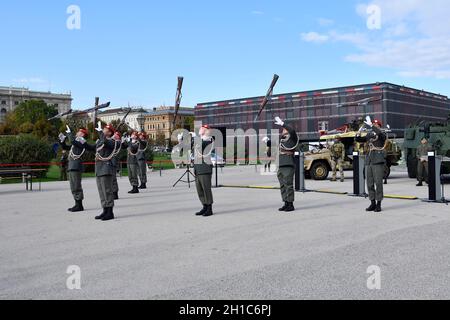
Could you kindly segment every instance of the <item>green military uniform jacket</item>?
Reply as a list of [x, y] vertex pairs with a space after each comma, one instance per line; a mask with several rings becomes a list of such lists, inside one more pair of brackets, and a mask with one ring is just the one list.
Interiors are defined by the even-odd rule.
[[420, 144], [417, 148], [416, 155], [418, 160], [424, 159], [428, 157], [428, 152], [434, 151], [433, 150], [433, 148], [428, 144], [430, 143], [425, 143], [427, 144]]
[[381, 131], [377, 126], [373, 126], [371, 131], [364, 137], [360, 136], [356, 136], [355, 141], [368, 144], [369, 149], [368, 153], [366, 157], [366, 165], [378, 165], [386, 163], [386, 158], [385, 143], [387, 139], [386, 134]]
[[127, 156], [127, 160], [128, 164], [138, 164], [138, 160], [139, 148], [140, 146], [139, 141], [134, 142], [132, 141], [128, 142], [124, 142], [122, 145], [123, 148], [128, 150], [127, 151], [128, 155]]
[[145, 153], [148, 145], [148, 142], [146, 141], [141, 141], [140, 139], [139, 144], [139, 148], [137, 156], [137, 160], [140, 161], [147, 161]]
[[84, 170], [82, 159], [81, 159], [85, 152], [86, 151], [90, 151], [94, 152], [96, 147], [87, 143], [82, 144], [81, 142], [77, 141], [74, 135], [70, 133], [68, 137], [71, 142], [71, 146], [67, 145], [65, 141], [59, 143], [64, 150], [69, 151], [68, 161], [68, 171], [83, 172]]
[[211, 155], [212, 149], [211, 145], [213, 144], [213, 140], [211, 137], [207, 140], [202, 140], [201, 146], [196, 144], [193, 151], [194, 155], [194, 169], [195, 175], [205, 175], [212, 174], [213, 170], [213, 166], [211, 162]]
[[279, 167], [295, 167], [294, 155], [298, 145], [299, 140], [296, 131], [291, 127], [286, 124], [282, 127], [288, 131], [288, 135], [280, 140], [279, 154]]
[[96, 151], [97, 149], [95, 164], [96, 177], [106, 176], [115, 174], [115, 167], [113, 158], [115, 157], [116, 147], [116, 141], [111, 138], [106, 138], [103, 132], [99, 132], [99, 138], [96, 143]]

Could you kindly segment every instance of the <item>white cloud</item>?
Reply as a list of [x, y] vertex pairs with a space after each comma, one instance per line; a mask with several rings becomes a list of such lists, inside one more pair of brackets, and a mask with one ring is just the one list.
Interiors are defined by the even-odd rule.
[[[377, 31], [369, 30], [350, 33], [344, 33], [332, 30], [320, 35], [315, 32], [309, 32], [310, 37], [301, 37], [305, 41], [320, 43], [328, 42], [344, 42], [352, 45], [355, 52], [345, 57], [346, 61], [363, 64], [373, 67], [380, 67], [392, 69], [399, 75], [405, 77], [427, 77], [439, 79], [450, 79], [450, 6], [447, 0], [374, 0], [369, 3], [357, 5], [356, 11], [362, 18], [360, 28], [365, 28], [367, 16], [366, 7], [373, 4], [379, 6], [381, 10], [382, 29]], [[319, 41], [312, 41], [314, 34]]]
[[255, 10], [250, 13], [253, 15], [264, 15], [264, 12], [262, 11]]
[[302, 33], [301, 36], [302, 40], [308, 42], [319, 43], [323, 43], [329, 40], [329, 36], [324, 34], [320, 34], [316, 32], [310, 32], [306, 33]]

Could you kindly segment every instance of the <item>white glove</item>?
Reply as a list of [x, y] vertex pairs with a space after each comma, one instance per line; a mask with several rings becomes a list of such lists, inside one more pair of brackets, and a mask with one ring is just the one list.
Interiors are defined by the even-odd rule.
[[83, 138], [83, 137], [80, 137], [76, 138], [76, 140], [77, 141], [82, 144], [85, 144], [86, 143], [86, 139]]
[[282, 121], [280, 117], [276, 117], [275, 120], [275, 124], [279, 126], [284, 126], [284, 122]]
[[267, 137], [265, 137], [261, 140], [265, 143], [267, 143], [270, 139]]
[[191, 138], [195, 138], [197, 136], [195, 132], [190, 132], [190, 135], [193, 137]]
[[179, 133], [177, 137], [178, 141], [179, 142], [181, 143], [183, 139], [183, 135], [181, 132], [180, 135]]
[[62, 133], [60, 133], [58, 137], [62, 144], [66, 139], [66, 136]]
[[95, 130], [99, 132], [101, 132], [103, 130], [101, 125], [101, 121], [99, 121], [98, 124], [97, 128]]
[[72, 133], [71, 132], [71, 130], [69, 126], [67, 124], [66, 127], [67, 129], [66, 132], [68, 134]]
[[373, 124], [370, 116], [367, 116], [366, 119], [366, 121], [364, 122], [367, 126], [372, 127], [373, 127]]

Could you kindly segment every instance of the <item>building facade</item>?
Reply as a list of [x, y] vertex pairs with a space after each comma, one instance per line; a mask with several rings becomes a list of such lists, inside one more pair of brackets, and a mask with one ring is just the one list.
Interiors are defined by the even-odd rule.
[[[139, 107], [141, 108], [136, 108], [131, 111], [128, 115], [125, 122], [131, 129], [137, 131], [141, 131], [144, 123], [146, 114], [148, 113], [146, 109]], [[121, 121], [126, 114], [129, 108], [114, 108], [105, 111], [101, 111], [97, 114], [97, 118], [102, 121], [108, 124], [114, 121]]]
[[448, 97], [433, 93], [388, 83], [375, 83], [370, 84], [276, 95], [273, 96], [258, 120], [254, 121], [263, 97], [247, 98], [198, 104], [195, 108], [195, 121], [201, 121], [225, 132], [226, 129], [240, 129], [247, 130], [251, 128], [258, 130], [263, 129], [275, 129], [274, 118], [278, 116], [290, 123], [297, 131], [301, 140], [306, 141], [318, 140], [321, 132], [335, 129], [362, 117], [369, 115], [382, 121], [385, 125], [389, 124], [394, 133], [400, 138], [404, 136], [404, 129], [410, 124], [418, 120], [435, 122], [446, 121], [450, 113], [450, 101]]
[[[154, 108], [153, 110], [148, 112], [145, 116], [145, 122], [144, 126], [146, 131], [150, 138], [155, 139], [157, 136], [162, 134], [167, 141], [170, 137], [171, 133], [171, 127], [174, 119], [175, 113], [175, 107], [164, 107]], [[186, 107], [180, 107], [177, 117], [176, 122], [176, 128], [185, 128], [188, 123], [188, 117], [194, 117], [194, 109]]]
[[14, 110], [20, 103], [29, 101], [30, 100], [42, 100], [46, 103], [50, 105], [54, 105], [58, 108], [58, 112], [61, 113], [66, 112], [71, 109], [72, 101], [71, 94], [59, 94], [48, 92], [31, 91], [31, 90], [24, 88], [4, 87], [0, 87], [0, 122], [2, 122], [7, 113]]

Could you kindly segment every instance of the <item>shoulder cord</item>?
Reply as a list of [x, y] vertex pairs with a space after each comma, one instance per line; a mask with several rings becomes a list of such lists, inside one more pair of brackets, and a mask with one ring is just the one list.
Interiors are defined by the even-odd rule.
[[300, 141], [299, 140], [297, 136], [297, 141], [296, 145], [292, 148], [287, 148], [283, 143], [283, 142], [280, 143], [280, 147], [286, 151], [291, 151], [295, 150], [298, 146]]
[[378, 134], [377, 136], [376, 134], [376, 139], [372, 139], [369, 143], [369, 147], [370, 151], [384, 151], [386, 148], [386, 141], [383, 147], [379, 148], [380, 147], [375, 147], [373, 144], [373, 142], [377, 141], [379, 138]]
[[128, 149], [128, 154], [132, 156], [136, 156], [139, 152], [140, 151], [138, 147], [138, 151], [137, 149], [136, 153], [133, 153], [131, 150], [131, 144], [130, 147]]
[[72, 146], [69, 153], [69, 157], [73, 160], [79, 160], [84, 154], [86, 150], [87, 149], [83, 148], [82, 152], [78, 155], [74, 153], [73, 148], [74, 150], [74, 146]]
[[116, 141], [116, 145], [118, 145], [117, 150], [114, 154], [114, 156], [116, 156], [120, 153], [121, 149], [121, 145], [122, 145], [121, 141]]
[[97, 148], [96, 153], [96, 159], [103, 162], [109, 161], [114, 157], [117, 152], [117, 143], [114, 143], [114, 148], [110, 155], [107, 157], [103, 157], [98, 153], [103, 149], [105, 145], [103, 144], [101, 147]]
[[211, 155], [212, 151], [214, 148], [215, 146], [213, 141], [210, 145], [211, 145], [211, 149], [209, 153], [205, 155], [203, 153], [199, 152], [198, 148], [195, 148], [195, 153], [196, 157], [203, 157], [201, 158], [209, 157]]

